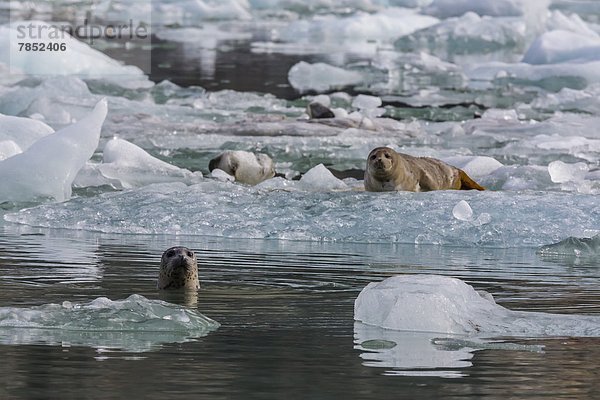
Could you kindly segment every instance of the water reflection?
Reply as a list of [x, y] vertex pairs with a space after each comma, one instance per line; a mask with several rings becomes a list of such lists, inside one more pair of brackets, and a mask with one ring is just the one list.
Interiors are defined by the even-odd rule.
[[[364, 324], [360, 322], [354, 322], [355, 349], [362, 350], [360, 357], [364, 360], [363, 365], [371, 367], [385, 368], [388, 374], [411, 376], [436, 376], [446, 378], [454, 378], [467, 376], [463, 369], [472, 366], [473, 350], [467, 347], [451, 350], [443, 349], [432, 344], [432, 339], [439, 337], [441, 335], [433, 333], [394, 331]], [[374, 350], [365, 346], [365, 342], [382, 340], [389, 341], [396, 344], [396, 346]]]

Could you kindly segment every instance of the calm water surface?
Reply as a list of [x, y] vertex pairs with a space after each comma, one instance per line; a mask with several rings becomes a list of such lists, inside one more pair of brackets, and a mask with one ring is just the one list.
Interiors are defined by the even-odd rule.
[[[430, 246], [315, 243], [266, 240], [237, 240], [203, 237], [170, 237], [96, 234], [56, 230], [40, 230], [9, 225], [0, 228], [0, 307], [29, 306], [66, 301], [85, 302], [103, 296], [119, 300], [135, 293], [192, 307], [221, 323], [221, 328], [205, 337], [189, 343], [163, 344], [153, 351], [141, 353], [36, 343], [17, 345], [0, 344], [0, 398], [83, 398], [98, 399], [128, 396], [151, 399], [200, 397], [205, 398], [421, 398], [458, 397], [597, 398], [600, 394], [598, 363], [600, 356], [600, 338], [509, 339], [512, 343], [545, 345], [544, 352], [509, 350], [484, 350], [475, 352], [469, 367], [451, 369], [453, 380], [434, 368], [405, 370], [383, 366], [366, 366], [356, 345], [352, 303], [365, 284], [396, 274], [441, 274], [461, 278], [478, 289], [489, 290], [500, 304], [512, 309], [561, 313], [600, 314], [599, 264], [597, 260], [541, 259], [533, 249], [467, 249]], [[174, 294], [162, 295], [154, 288], [161, 251], [175, 243], [192, 247], [198, 254], [202, 287], [197, 299], [181, 298]]]

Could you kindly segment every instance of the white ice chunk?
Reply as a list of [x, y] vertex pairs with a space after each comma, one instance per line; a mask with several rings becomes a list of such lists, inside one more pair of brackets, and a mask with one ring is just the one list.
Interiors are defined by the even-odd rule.
[[496, 304], [490, 296], [483, 296], [472, 287], [459, 279], [433, 275], [405, 275], [392, 277], [379, 282], [369, 283], [356, 298], [354, 309], [354, 319], [367, 324], [395, 330], [417, 332], [434, 332], [448, 334], [479, 335], [540, 336], [572, 336], [595, 337], [600, 336], [600, 316], [571, 315], [512, 311]]
[[442, 18], [456, 17], [469, 12], [473, 12], [479, 15], [485, 15], [498, 17], [501, 16], [519, 16], [523, 14], [523, 11], [518, 0], [433, 0], [430, 6], [423, 11], [427, 14]]
[[470, 206], [465, 200], [461, 200], [461, 201], [457, 203], [454, 207], [452, 211], [453, 216], [457, 219], [463, 221], [471, 221], [473, 218], [473, 211]]
[[219, 323], [194, 310], [158, 300], [151, 300], [139, 295], [133, 295], [123, 300], [112, 300], [101, 297], [87, 303], [80, 304], [64, 301], [60, 304], [47, 304], [25, 308], [21, 307], [0, 307], [0, 343], [14, 345], [43, 344], [53, 346], [87, 346], [100, 349], [119, 349], [131, 352], [143, 352], [155, 350], [164, 344], [189, 342], [206, 335], [220, 327]]
[[302, 61], [292, 66], [288, 74], [288, 79], [292, 87], [300, 91], [306, 91], [310, 90], [321, 91], [325, 91], [346, 86], [355, 85], [363, 81], [362, 75], [359, 72], [347, 70], [324, 63], [318, 63], [312, 64]]
[[361, 94], [355, 97], [352, 103], [352, 107], [354, 107], [363, 110], [369, 110], [378, 108], [382, 105], [382, 101], [380, 97]]
[[492, 157], [484, 156], [454, 156], [452, 157], [448, 157], [442, 158], [443, 161], [449, 164], [461, 169], [474, 179], [483, 177], [493, 173], [495, 171], [504, 165]]
[[[17, 68], [27, 75], [76, 75], [87, 78], [109, 78], [123, 86], [132, 88], [143, 87], [149, 87], [153, 85], [138, 67], [132, 66], [126, 66], [84, 43], [77, 40], [66, 33], [58, 39], [50, 37], [52, 32], [56, 32], [56, 27], [42, 21], [17, 21], [9, 25], [0, 26], [0, 62]], [[31, 43], [35, 42], [54, 43], [65, 43], [65, 51], [53, 51], [35, 52], [19, 51], [19, 44], [24, 42]], [[20, 30], [24, 27], [28, 30], [31, 25], [34, 34], [21, 38], [22, 34]]]
[[586, 175], [589, 171], [589, 168], [586, 163], [580, 162], [572, 164], [565, 163], [559, 160], [551, 162], [548, 166], [548, 171], [551, 177], [551, 180], [556, 183], [575, 182], [579, 182], [585, 179]]
[[22, 153], [22, 149], [18, 146], [18, 144], [11, 140], [0, 140], [0, 161], [11, 157], [17, 154]]
[[552, 64], [568, 62], [573, 62], [580, 63], [600, 60], [600, 37], [596, 36], [590, 36], [563, 30], [557, 30], [546, 32], [536, 39], [531, 45], [525, 54], [522, 61], [529, 64]]
[[302, 189], [307, 190], [319, 191], [340, 190], [348, 189], [348, 187], [345, 183], [334, 176], [323, 164], [319, 164], [305, 173], [300, 180], [299, 185]]
[[[105, 184], [109, 184], [119, 189], [145, 186], [150, 184], [164, 182], [177, 182], [192, 183], [201, 179], [203, 175], [199, 172], [193, 173], [188, 170], [172, 165], [154, 157], [138, 146], [123, 139], [114, 138], [106, 143], [103, 153], [103, 164], [87, 165], [93, 171], [85, 171], [85, 175], [77, 177], [75, 184], [79, 186], [99, 186]], [[96, 183], [89, 180], [89, 176], [94, 170], [99, 172], [103, 179], [99, 179]]]
[[30, 146], [26, 151], [0, 162], [0, 181], [4, 182], [0, 188], [0, 202], [9, 201], [26, 201], [41, 198], [52, 198], [58, 201], [63, 201], [71, 197], [71, 186], [78, 172], [93, 154], [98, 145], [101, 128], [107, 114], [107, 100], [101, 100], [90, 114], [75, 124], [66, 127], [54, 133], [43, 137]]
[[22, 151], [27, 149], [37, 140], [54, 132], [54, 129], [42, 122], [34, 119], [4, 115], [0, 114], [0, 141], [11, 141]]

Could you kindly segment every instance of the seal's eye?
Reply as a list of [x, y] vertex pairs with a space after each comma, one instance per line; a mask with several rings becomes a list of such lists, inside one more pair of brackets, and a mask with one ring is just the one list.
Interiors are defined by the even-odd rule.
[[389, 153], [385, 153], [384, 156], [389, 159], [391, 158], [390, 154]]
[[173, 250], [169, 250], [166, 255], [169, 258], [173, 257], [175, 255], [175, 251]]
[[188, 250], [187, 255], [188, 257], [192, 258], [193, 256], [193, 252], [189, 251]]
[[375, 160], [376, 159], [376, 155], [372, 155], [370, 158], [371, 160]]

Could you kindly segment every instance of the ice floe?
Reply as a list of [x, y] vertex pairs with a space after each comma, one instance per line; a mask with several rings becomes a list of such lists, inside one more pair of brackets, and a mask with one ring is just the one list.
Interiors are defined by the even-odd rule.
[[366, 324], [394, 330], [488, 337], [499, 336], [533, 337], [560, 336], [598, 337], [600, 333], [600, 317], [589, 315], [570, 315], [535, 312], [512, 311], [496, 304], [491, 296], [478, 292], [471, 286], [459, 279], [433, 275], [406, 275], [388, 278], [381, 282], [372, 282], [363, 289], [355, 301], [354, 318]]
[[125, 300], [113, 300], [101, 297], [86, 303], [73, 303], [65, 300], [62, 304], [48, 304], [30, 307], [0, 307], [0, 343], [13, 345], [42, 344], [54, 346], [84, 346], [99, 349], [116, 349], [129, 352], [144, 352], [154, 350], [168, 343], [184, 343], [205, 336], [219, 327], [219, 323], [194, 310], [157, 300], [151, 300], [139, 295], [132, 295]]
[[[210, 180], [187, 187], [184, 183], [157, 184], [117, 193], [107, 193], [91, 198], [76, 198], [64, 203], [43, 205], [6, 214], [5, 221], [41, 227], [58, 226], [69, 229], [119, 233], [208, 235], [225, 237], [384, 243], [402, 243], [504, 247], [538, 246], [570, 236], [590, 236], [598, 233], [597, 195], [573, 194], [565, 192], [485, 192], [445, 191], [422, 193], [396, 192], [384, 193], [358, 193], [352, 190], [353, 184], [343, 191], [330, 191], [339, 181], [317, 167], [317, 178], [305, 187], [279, 178], [273, 183], [267, 180], [256, 188]], [[477, 218], [471, 222], [454, 219], [452, 210], [461, 199], [467, 201]], [[321, 191], [324, 184], [328, 191]]]

